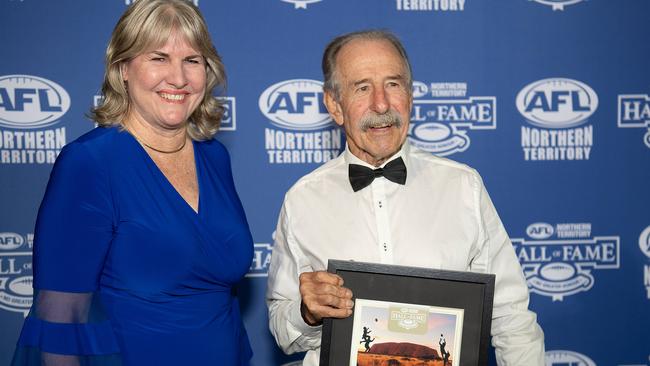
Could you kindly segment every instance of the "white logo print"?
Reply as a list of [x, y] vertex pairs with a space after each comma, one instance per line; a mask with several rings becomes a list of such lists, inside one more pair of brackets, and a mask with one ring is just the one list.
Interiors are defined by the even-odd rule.
[[260, 110], [268, 119], [273, 126], [265, 129], [265, 146], [270, 164], [304, 163], [322, 163], [338, 156], [341, 152], [343, 144], [341, 129], [333, 123], [323, 103], [322, 82], [309, 79], [290, 79], [273, 84], [262, 92], [258, 102]]
[[[496, 97], [486, 96], [466, 97], [467, 89], [467, 84], [456, 82], [435, 83], [427, 84], [414, 80], [413, 87], [413, 94], [414, 98], [408, 137], [411, 144], [419, 148], [440, 156], [445, 156], [464, 151], [468, 149], [471, 142], [467, 131], [474, 130], [487, 130], [496, 129]], [[423, 99], [427, 96], [431, 96], [435, 99]]]
[[33, 292], [32, 286], [33, 282], [32, 273], [32, 258], [33, 234], [29, 234], [24, 237], [19, 234], [11, 232], [0, 233], [0, 308], [10, 311], [21, 313], [26, 317], [31, 307]]
[[639, 241], [639, 246], [642, 252], [649, 258], [650, 258], [650, 226], [649, 226], [645, 228], [645, 230], [640, 234]]
[[545, 352], [545, 366], [596, 366], [595, 362], [588, 357], [582, 354], [573, 351], [561, 350], [553, 350]]
[[516, 98], [516, 105], [519, 111], [532, 126], [521, 126], [521, 144], [525, 160], [539, 161], [544, 160], [588, 160], [593, 146], [593, 125], [585, 124], [598, 107], [598, 97], [594, 90], [586, 84], [579, 81], [565, 78], [548, 78], [528, 84], [519, 92]]
[[70, 98], [65, 89], [58, 84], [50, 80], [30, 75], [8, 75], [0, 77], [0, 126], [25, 129], [45, 127], [57, 123], [70, 107]]
[[620, 128], [643, 128], [647, 129], [645, 134], [643, 140], [647, 147], [650, 148], [650, 96], [645, 94], [630, 94], [626, 95], [618, 95], [618, 117], [617, 126]]
[[544, 128], [564, 128], [573, 127], [584, 123], [594, 113], [598, 106], [598, 98], [594, 90], [587, 85], [579, 81], [565, 78], [550, 78], [531, 83], [522, 89], [517, 96], [516, 104], [519, 111], [531, 124]]
[[452, 11], [463, 11], [464, 9], [466, 0], [438, 0], [432, 1], [396, 0], [396, 10], [401, 11], [440, 11], [445, 12]]
[[307, 5], [320, 2], [323, 0], [281, 0], [284, 2], [294, 4], [294, 9], [307, 9]]
[[22, 236], [16, 233], [8, 232], [0, 233], [0, 250], [13, 250], [18, 248], [22, 246], [25, 242]]
[[544, 5], [551, 6], [554, 11], [557, 10], [563, 11], [565, 6], [576, 4], [586, 0], [531, 0], [533, 1]]
[[251, 265], [249, 271], [246, 275], [246, 277], [268, 277], [268, 271], [271, 260], [272, 251], [273, 247], [272, 244], [266, 243], [254, 243], [254, 253]]
[[572, 295], [590, 290], [595, 283], [594, 270], [607, 269], [618, 269], [620, 265], [620, 238], [616, 236], [591, 236], [591, 223], [566, 223], [558, 224], [554, 227], [545, 223], [536, 223], [528, 226], [526, 233], [532, 239], [512, 238], [512, 243], [525, 275], [530, 291], [560, 301], [566, 296]]
[[222, 131], [236, 131], [236, 97], [222, 97], [221, 99], [223, 102], [224, 112], [219, 130]]
[[331, 119], [324, 106], [323, 99], [322, 82], [308, 79], [293, 79], [280, 82], [270, 86], [262, 93], [259, 99], [259, 107], [262, 113], [276, 126], [295, 130], [312, 130], [322, 128], [332, 123]]
[[[639, 236], [639, 246], [642, 252], [650, 259], [650, 226], [647, 226]], [[647, 291], [647, 297], [650, 301], [650, 265], [645, 264], [643, 269], [644, 277], [643, 281]]]
[[535, 223], [528, 226], [526, 230], [526, 234], [530, 237], [534, 239], [546, 239], [553, 235], [554, 229], [552, 225], [545, 223], [539, 222], [541, 223]]

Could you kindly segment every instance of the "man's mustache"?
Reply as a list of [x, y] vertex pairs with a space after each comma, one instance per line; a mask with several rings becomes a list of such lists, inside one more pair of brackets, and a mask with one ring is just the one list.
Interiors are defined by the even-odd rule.
[[402, 120], [399, 114], [393, 109], [389, 109], [386, 113], [380, 114], [370, 112], [365, 115], [360, 122], [360, 126], [362, 131], [366, 131], [370, 128], [375, 128], [392, 125], [398, 128], [400, 128], [402, 124]]

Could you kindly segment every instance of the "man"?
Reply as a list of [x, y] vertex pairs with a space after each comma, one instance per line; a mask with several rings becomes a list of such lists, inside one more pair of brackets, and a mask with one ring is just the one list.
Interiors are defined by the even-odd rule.
[[[307, 351], [303, 365], [308, 366], [319, 365], [322, 318], [326, 317], [343, 318], [352, 315], [352, 294], [340, 277], [325, 271], [329, 259], [351, 260], [444, 269], [496, 273], [495, 293], [492, 326], [492, 339], [499, 365], [544, 365], [543, 334], [533, 313], [528, 310], [528, 290], [511, 243], [476, 171], [464, 165], [426, 153], [409, 146], [406, 140], [412, 103], [411, 70], [404, 48], [392, 34], [381, 31], [363, 31], [337, 37], [326, 48], [323, 60], [325, 104], [334, 121], [345, 129], [348, 146], [343, 154], [300, 179], [287, 193], [278, 221], [267, 292], [271, 330], [281, 348], [288, 353]], [[369, 168], [371, 178], [366, 180], [357, 172]]]
[[440, 357], [443, 358], [443, 366], [446, 366], [450, 355], [450, 353], [446, 351], [445, 346], [446, 348], [446, 339], [445, 339], [443, 334], [441, 334], [440, 337], [439, 341], [440, 351]]

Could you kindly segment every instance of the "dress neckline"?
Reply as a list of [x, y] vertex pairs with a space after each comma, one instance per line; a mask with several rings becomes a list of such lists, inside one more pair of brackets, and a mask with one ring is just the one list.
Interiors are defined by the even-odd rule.
[[193, 151], [198, 191], [197, 210], [194, 210], [190, 203], [186, 201], [173, 184], [169, 180], [151, 157], [140, 144], [135, 137], [126, 131], [120, 131], [123, 133], [127, 134], [132, 143], [136, 145], [136, 147], [147, 163], [150, 166], [157, 176], [159, 180], [163, 181], [168, 190], [184, 206], [192, 213], [196, 216], [200, 216], [202, 211], [202, 205], [201, 205], [203, 194], [202, 189], [202, 172], [200, 167], [201, 165], [199, 161], [201, 155], [197, 152], [199, 149], [199, 145], [196, 141], [192, 140]]

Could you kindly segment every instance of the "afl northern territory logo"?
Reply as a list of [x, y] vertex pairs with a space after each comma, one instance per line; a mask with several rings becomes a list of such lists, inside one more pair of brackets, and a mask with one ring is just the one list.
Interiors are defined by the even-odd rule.
[[57, 123], [62, 116], [67, 112], [70, 106], [70, 98], [65, 89], [53, 81], [30, 75], [7, 75], [0, 77], [0, 126], [11, 128], [28, 129], [45, 127]]
[[323, 103], [323, 97], [322, 82], [309, 79], [290, 79], [273, 84], [264, 90], [260, 96], [258, 102], [260, 110], [273, 126], [265, 129], [265, 146], [269, 164], [322, 163], [338, 156], [342, 150], [343, 142], [341, 130], [337, 125], [333, 123]]
[[593, 126], [587, 123], [598, 107], [598, 97], [594, 90], [586, 84], [576, 80], [565, 78], [549, 78], [533, 82], [523, 87], [516, 97], [516, 107], [530, 126], [522, 125], [521, 130], [521, 144], [525, 160], [537, 161], [548, 160], [588, 160], [593, 146]]
[[322, 82], [308, 79], [294, 79], [280, 82], [270, 86], [262, 93], [259, 99], [259, 107], [262, 113], [275, 125], [279, 127], [296, 130], [312, 130], [322, 128], [332, 123], [331, 119], [323, 103], [323, 97]]
[[594, 113], [598, 106], [598, 97], [592, 88], [580, 81], [563, 78], [551, 78], [533, 82], [522, 89], [517, 96], [516, 103], [518, 110], [531, 124], [544, 128], [565, 128], [577, 126], [585, 122]]

